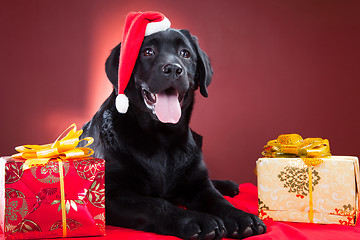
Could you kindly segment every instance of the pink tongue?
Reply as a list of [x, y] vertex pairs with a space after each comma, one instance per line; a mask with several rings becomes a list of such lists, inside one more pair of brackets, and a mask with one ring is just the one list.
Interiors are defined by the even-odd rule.
[[181, 116], [181, 109], [177, 94], [170, 94], [170, 95], [163, 93], [161, 93], [156, 95], [157, 100], [155, 106], [155, 112], [157, 117], [161, 122], [166, 123], [171, 123], [176, 124], [179, 120]]

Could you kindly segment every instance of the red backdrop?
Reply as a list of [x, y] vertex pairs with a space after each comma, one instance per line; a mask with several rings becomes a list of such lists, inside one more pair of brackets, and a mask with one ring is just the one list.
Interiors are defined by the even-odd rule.
[[191, 127], [204, 136], [204, 156], [213, 178], [231, 179], [240, 182], [257, 182], [254, 173], [255, 163], [267, 141], [283, 133], [298, 133], [305, 137], [320, 137], [329, 139], [333, 155], [360, 155], [360, 113], [359, 108], [360, 64], [360, 1], [255, 1], [249, 0], [203, 1], [185, 0], [181, 1], [91, 0], [76, 0], [49, 1], [45, 0], [21, 1], [3, 1], [0, 10], [0, 90], [1, 131], [0, 146], [0, 155], [13, 154], [15, 146], [25, 144], [43, 144], [51, 142], [69, 125], [74, 122], [81, 126], [90, 119], [111, 91], [111, 84], [105, 79], [104, 62], [110, 51], [120, 40], [125, 16], [130, 11], [158, 10], [164, 13], [172, 22], [172, 27], [188, 29], [199, 38], [200, 44], [211, 58], [214, 70], [213, 82], [209, 88], [209, 98], [205, 99], [198, 94]]

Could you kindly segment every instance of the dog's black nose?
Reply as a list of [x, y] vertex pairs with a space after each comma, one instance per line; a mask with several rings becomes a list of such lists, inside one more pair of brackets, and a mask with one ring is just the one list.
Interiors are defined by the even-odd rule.
[[167, 76], [179, 77], [183, 72], [183, 71], [182, 67], [178, 64], [166, 64], [165, 66], [164, 64], [162, 71], [163, 69], [163, 73]]

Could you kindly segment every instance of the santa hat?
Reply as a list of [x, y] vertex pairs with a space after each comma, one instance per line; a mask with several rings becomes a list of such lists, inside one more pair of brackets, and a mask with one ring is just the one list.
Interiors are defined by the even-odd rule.
[[158, 32], [165, 31], [170, 27], [170, 22], [162, 13], [154, 12], [131, 12], [126, 16], [123, 38], [121, 45], [121, 51], [119, 60], [118, 81], [118, 94], [116, 98], [116, 107], [119, 113], [126, 113], [129, 105], [129, 101], [127, 97], [124, 93], [131, 76], [137, 58], [139, 53], [140, 48], [142, 44], [144, 37]]

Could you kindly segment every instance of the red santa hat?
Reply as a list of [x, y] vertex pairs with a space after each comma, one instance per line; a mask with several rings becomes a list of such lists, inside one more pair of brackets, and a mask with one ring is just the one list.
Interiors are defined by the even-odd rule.
[[124, 93], [131, 76], [136, 60], [138, 56], [141, 45], [143, 41], [144, 37], [161, 31], [165, 31], [170, 28], [171, 22], [161, 13], [148, 11], [150, 12], [130, 12], [126, 17], [124, 30], [123, 37], [121, 45], [121, 51], [119, 60], [118, 81], [118, 94], [116, 98], [116, 109], [121, 113], [126, 113], [129, 105], [129, 101], [127, 97]]

